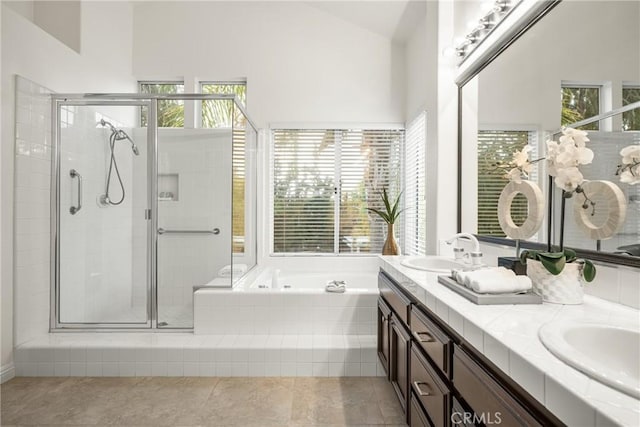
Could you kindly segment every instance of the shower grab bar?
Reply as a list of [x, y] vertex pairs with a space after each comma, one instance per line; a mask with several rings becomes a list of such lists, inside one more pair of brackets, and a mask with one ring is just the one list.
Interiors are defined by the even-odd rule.
[[161, 235], [166, 234], [212, 234], [217, 235], [221, 232], [219, 228], [215, 228], [211, 230], [169, 230], [162, 228], [158, 228], [157, 232]]
[[69, 210], [72, 215], [74, 215], [80, 211], [82, 207], [82, 175], [74, 169], [70, 169], [70, 177], [78, 179], [77, 189], [78, 187], [77, 202], [77, 206], [71, 206]]

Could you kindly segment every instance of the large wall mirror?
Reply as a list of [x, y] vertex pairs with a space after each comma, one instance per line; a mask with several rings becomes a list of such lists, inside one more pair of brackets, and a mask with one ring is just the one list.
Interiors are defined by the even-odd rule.
[[[509, 181], [503, 177], [505, 171], [496, 166], [497, 161], [510, 162], [514, 151], [530, 146], [530, 159], [546, 156], [546, 139], [557, 138], [562, 126], [596, 117], [601, 117], [580, 128], [589, 131], [588, 147], [595, 153], [593, 164], [580, 167], [585, 180], [608, 180], [621, 190], [625, 220], [611, 238], [597, 240], [586, 232], [574, 215], [572, 203], [584, 203], [577, 197], [567, 200], [564, 231], [564, 244], [593, 259], [640, 267], [640, 184], [632, 185], [622, 182], [616, 172], [621, 160], [620, 151], [623, 147], [640, 144], [640, 2], [630, 1], [564, 1], [556, 3], [539, 15], [530, 17], [528, 26], [503, 45], [498, 54], [489, 56], [460, 80], [459, 131], [461, 204], [460, 219], [462, 231], [473, 231], [485, 241], [508, 243], [498, 221], [497, 206], [501, 191]], [[545, 195], [545, 218], [542, 227], [529, 241], [531, 245], [547, 243], [549, 236], [554, 246], [559, 243], [561, 193], [549, 180], [545, 161], [540, 161], [531, 171], [529, 180], [537, 183]], [[606, 195], [594, 194], [595, 210], [589, 209], [586, 217], [592, 228], [605, 226], [613, 214]], [[511, 216], [516, 225], [525, 221], [529, 205], [521, 194], [511, 202]]]

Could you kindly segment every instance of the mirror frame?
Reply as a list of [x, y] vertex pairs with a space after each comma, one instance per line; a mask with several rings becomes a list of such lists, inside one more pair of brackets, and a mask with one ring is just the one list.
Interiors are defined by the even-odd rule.
[[[520, 17], [507, 28], [482, 52], [473, 52], [469, 57], [465, 58], [465, 66], [459, 68], [455, 83], [458, 88], [457, 100], [458, 104], [457, 113], [457, 148], [458, 152], [457, 169], [457, 187], [458, 195], [457, 228], [458, 232], [462, 232], [462, 205], [461, 200], [462, 184], [462, 93], [464, 85], [477, 75], [505, 50], [510, 46], [563, 0], [546, 0], [544, 1], [530, 2], [524, 1], [515, 8], [521, 8]], [[584, 249], [575, 249], [578, 257], [605, 263], [640, 268], [640, 257], [635, 257]], [[552, 219], [554, 204], [553, 178], [548, 176], [547, 193], [547, 213], [548, 217], [546, 234], [547, 242], [551, 242], [551, 236], [553, 225]], [[480, 242], [505, 246], [516, 247], [515, 240], [501, 237], [485, 236], [475, 234]], [[527, 241], [520, 241], [520, 247], [524, 249], [550, 250], [549, 243], [543, 243]]]

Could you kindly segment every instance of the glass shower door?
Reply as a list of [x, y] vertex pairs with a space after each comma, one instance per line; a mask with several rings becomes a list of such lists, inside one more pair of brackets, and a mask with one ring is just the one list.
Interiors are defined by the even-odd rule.
[[53, 234], [56, 256], [56, 316], [55, 323], [57, 327], [150, 327], [149, 229], [148, 212], [149, 207], [148, 146], [147, 129], [136, 127], [140, 107], [150, 103], [141, 101], [73, 101], [57, 100], [57, 117], [55, 171], [57, 182], [55, 189], [55, 225]]
[[158, 132], [157, 198], [158, 202], [157, 235], [157, 318], [158, 328], [193, 328], [193, 294], [195, 290], [214, 281], [216, 286], [231, 286], [231, 278], [219, 277], [225, 267], [230, 270], [232, 233], [231, 227], [232, 205], [232, 129], [178, 129], [160, 128]]

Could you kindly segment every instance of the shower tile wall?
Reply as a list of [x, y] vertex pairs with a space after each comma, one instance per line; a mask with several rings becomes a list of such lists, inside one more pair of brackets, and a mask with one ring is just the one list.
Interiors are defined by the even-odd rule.
[[48, 332], [50, 287], [49, 275], [50, 267], [50, 242], [49, 211], [51, 144], [51, 127], [49, 90], [21, 77], [16, 77], [16, 91], [15, 192], [15, 229], [14, 233], [15, 251], [14, 291], [15, 299], [15, 344], [19, 345], [37, 336]]

